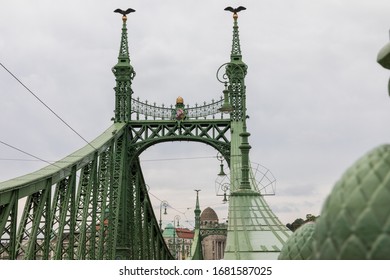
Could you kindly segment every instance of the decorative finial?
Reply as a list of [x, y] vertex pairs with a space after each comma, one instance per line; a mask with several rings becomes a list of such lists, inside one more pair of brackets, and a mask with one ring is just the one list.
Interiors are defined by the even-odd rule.
[[242, 6], [236, 7], [238, 8], [233, 8], [229, 6], [230, 7], [227, 7], [223, 10], [228, 11], [229, 11], [233, 13], [233, 18], [236, 19], [238, 18], [238, 14], [237, 13], [243, 10], [246, 10], [246, 8]]
[[130, 12], [135, 12], [135, 10], [131, 8], [129, 8], [125, 11], [122, 10], [118, 8], [119, 9], [114, 10], [114, 12], [122, 14], [122, 20], [125, 22], [127, 19], [127, 14], [132, 13]]
[[184, 101], [182, 97], [180, 95], [176, 100], [176, 104], [184, 104]]
[[194, 189], [194, 190], [196, 193], [196, 203], [195, 214], [200, 214], [199, 199], [199, 191], [202, 191], [199, 189]]

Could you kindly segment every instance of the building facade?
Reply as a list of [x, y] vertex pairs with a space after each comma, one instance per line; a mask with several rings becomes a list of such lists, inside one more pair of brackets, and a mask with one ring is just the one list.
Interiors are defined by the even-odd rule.
[[200, 220], [200, 226], [202, 237], [202, 244], [203, 260], [216, 260], [223, 259], [224, 255], [224, 251], [226, 243], [227, 224], [223, 223], [219, 223], [219, 219], [216, 213], [212, 208], [208, 207], [201, 213]]
[[163, 237], [171, 253], [174, 257], [174, 259], [179, 260], [184, 260], [188, 258], [191, 254], [191, 248], [194, 236], [194, 232], [186, 228], [175, 228], [172, 224], [168, 224], [165, 228], [163, 232]]

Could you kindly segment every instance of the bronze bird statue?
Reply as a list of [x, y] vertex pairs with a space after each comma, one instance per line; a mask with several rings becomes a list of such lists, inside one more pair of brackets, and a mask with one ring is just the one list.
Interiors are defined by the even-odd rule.
[[134, 11], [136, 10], [129, 8], [128, 9], [124, 11], [120, 9], [118, 9], [114, 10], [114, 12], [122, 14], [124, 16], [125, 16], [130, 13], [132, 12], [136, 12]]
[[246, 10], [246, 8], [242, 6], [236, 7], [238, 8], [233, 8], [229, 6], [230, 7], [226, 7], [224, 10], [232, 12], [233, 14], [237, 14], [239, 12], [243, 10]]

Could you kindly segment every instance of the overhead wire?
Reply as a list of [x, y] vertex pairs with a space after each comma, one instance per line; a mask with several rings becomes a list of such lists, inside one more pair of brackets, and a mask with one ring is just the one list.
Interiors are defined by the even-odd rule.
[[[180, 211], [174, 207], [169, 203], [168, 202], [168, 207], [181, 214], [184, 215], [185, 213]], [[149, 191], [148, 193], [154, 197], [156, 199], [161, 202], [164, 200], [162, 200], [155, 195]]]
[[77, 135], [90, 146], [95, 150], [97, 149], [79, 133], [70, 125], [62, 118], [52, 109], [28, 87], [14, 74], [6, 67], [0, 62], [0, 64], [16, 81], [21, 85], [31, 94], [43, 105], [52, 113], [62, 122]]
[[[33, 162], [34, 161], [42, 161], [39, 159], [29, 159], [13, 158], [0, 158], [0, 161], [25, 161], [23, 162], [29, 161]], [[3, 142], [2, 144], [4, 144]]]
[[[181, 211], [174, 207], [169, 203], [168, 202], [168, 207], [181, 214], [184, 216], [185, 220], [184, 222], [188, 223], [190, 226], [194, 227], [194, 224], [190, 222], [190, 220], [186, 215], [186, 213]], [[152, 196], [157, 200], [161, 202], [164, 201], [158, 197], [149, 190], [148, 193]], [[224, 204], [222, 203], [214, 203], [216, 204], [209, 205], [205, 207], [205, 208], [214, 206]], [[193, 208], [186, 208], [188, 210]]]
[[[2, 63], [0, 61], [0, 64], [6, 72], [7, 72], [23, 87], [31, 94], [57, 118], [70, 129], [79, 137], [91, 147], [96, 150], [96, 148], [78, 132], [60, 116], [48, 105], [40, 98], [27, 86], [12, 72]], [[36, 156], [23, 150], [5, 142], [0, 140], [0, 143], [11, 148], [20, 152], [36, 159], [36, 160], [44, 162], [57, 167], [59, 167], [51, 162]], [[174, 158], [152, 159], [147, 159], [142, 161], [161, 161], [178, 160], [201, 159], [211, 158], [215, 158], [217, 156], [204, 156], [200, 157], [196, 157]], [[186, 213], [181, 211], [174, 207], [170, 204], [168, 204], [168, 207], [181, 214], [183, 214], [189, 224], [189, 219], [187, 218]], [[15, 160], [16, 161], [32, 161], [34, 160], [22, 159], [18, 159], [0, 158], [0, 160], [7, 161]], [[161, 202], [162, 200], [155, 195], [149, 191], [149, 194]]]
[[49, 164], [54, 166], [58, 167], [60, 167], [54, 164], [53, 163], [41, 158], [34, 155], [18, 148], [5, 142], [0, 140], [0, 143], [11, 148], [20, 152], [34, 158], [38, 160]]
[[[143, 162], [148, 161], [146, 162], [157, 161], [165, 161], [184, 160], [188, 160], [203, 159], [212, 158], [216, 158], [216, 156], [203, 156], [199, 157], [188, 157], [172, 158], [148, 159], [140, 160]], [[0, 158], [0, 161], [36, 161], [32, 159], [27, 159], [9, 158]], [[54, 162], [56, 161], [51, 161]], [[64, 163], [66, 163], [65, 161]]]
[[[31, 159], [18, 159], [0, 158], [0, 160], [9, 160], [28, 161], [41, 161], [57, 167], [60, 167], [58, 166], [57, 166], [51, 162], [34, 155], [14, 146], [0, 140], [0, 143], [11, 148], [29, 156], [35, 158], [35, 160]], [[168, 207], [180, 214], [184, 216], [186, 224], [187, 222], [191, 227], [195, 226], [190, 221], [186, 215], [186, 211], [181, 211], [175, 207], [174, 207], [169, 203], [168, 202]], [[211, 157], [200, 157], [184, 158], [180, 158], [160, 159], [156, 159], [150, 161], [163, 160], [174, 160], [189, 159], [210, 158], [214, 158], [210, 156]], [[148, 191], [149, 194], [159, 201], [162, 202], [163, 200], [158, 197], [154, 194], [152, 192]], [[220, 203], [216, 203], [218, 204], [209, 205], [208, 207], [222, 204]], [[186, 208], [188, 210], [192, 208]]]
[[199, 159], [216, 158], [216, 156], [201, 156], [197, 157], [189, 157], [173, 158], [169, 158], [153, 159], [148, 159], [140, 160], [144, 162], [159, 161], [164, 161], [181, 160], [186, 160]]

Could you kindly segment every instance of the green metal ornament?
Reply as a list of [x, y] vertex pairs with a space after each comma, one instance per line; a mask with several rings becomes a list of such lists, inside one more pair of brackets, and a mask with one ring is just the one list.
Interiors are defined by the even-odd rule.
[[300, 227], [292, 234], [284, 245], [282, 249], [278, 258], [280, 260], [308, 260], [312, 259], [313, 251], [313, 238], [315, 227], [315, 223], [310, 222], [305, 224]]
[[315, 232], [314, 259], [365, 259], [369, 260], [390, 259], [390, 149], [390, 145], [382, 145], [369, 152], [350, 167], [336, 184], [325, 203], [317, 223]]

